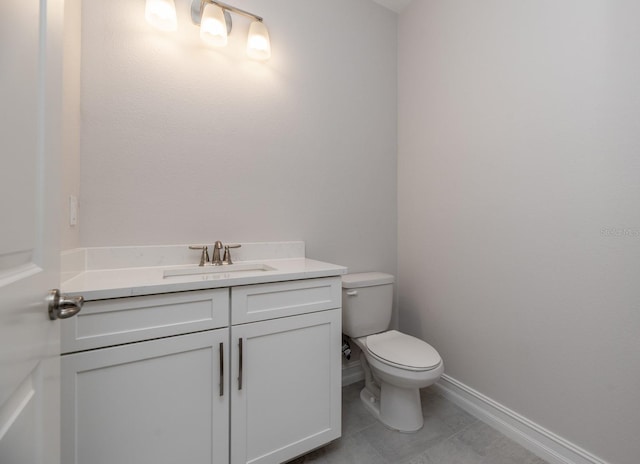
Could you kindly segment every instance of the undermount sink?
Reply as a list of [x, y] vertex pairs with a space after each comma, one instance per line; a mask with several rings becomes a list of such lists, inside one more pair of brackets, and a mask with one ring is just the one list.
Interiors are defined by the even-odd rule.
[[272, 271], [277, 269], [267, 265], [259, 263], [240, 263], [236, 264], [233, 264], [217, 266], [199, 266], [183, 268], [169, 269], [164, 271], [163, 278], [182, 276], [221, 274], [243, 272], [257, 272]]

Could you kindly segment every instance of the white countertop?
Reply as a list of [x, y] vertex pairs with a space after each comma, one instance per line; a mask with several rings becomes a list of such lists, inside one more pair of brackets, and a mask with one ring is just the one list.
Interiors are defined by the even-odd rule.
[[281, 259], [263, 259], [252, 261], [236, 261], [236, 264], [264, 264], [274, 270], [253, 270], [234, 272], [224, 272], [225, 268], [221, 266], [216, 269], [214, 273], [165, 277], [165, 270], [192, 269], [196, 272], [200, 270], [205, 272], [211, 268], [201, 268], [193, 264], [181, 264], [173, 265], [82, 270], [62, 284], [61, 289], [63, 293], [72, 296], [82, 295], [86, 301], [145, 295], [254, 284], [343, 275], [347, 273], [346, 267], [300, 257]]

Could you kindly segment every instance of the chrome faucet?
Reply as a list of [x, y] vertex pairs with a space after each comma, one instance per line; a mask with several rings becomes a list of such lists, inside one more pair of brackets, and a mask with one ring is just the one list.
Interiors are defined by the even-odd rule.
[[[223, 245], [221, 241], [216, 241], [213, 247], [213, 252], [212, 259], [210, 260], [207, 246], [199, 245], [195, 245], [189, 246], [189, 249], [198, 250], [202, 250], [199, 266], [212, 265], [217, 266], [233, 264], [230, 251], [231, 248], [238, 248], [242, 246], [239, 244], [227, 245]], [[222, 259], [221, 257], [221, 251], [224, 247], [224, 254]]]
[[213, 254], [211, 264], [215, 266], [219, 266], [223, 264], [220, 254], [220, 250], [224, 247], [221, 241], [216, 241], [214, 245], [213, 246]]

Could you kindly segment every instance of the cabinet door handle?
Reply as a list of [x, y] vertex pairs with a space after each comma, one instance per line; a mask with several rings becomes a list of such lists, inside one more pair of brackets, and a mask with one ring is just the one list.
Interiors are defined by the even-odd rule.
[[239, 348], [239, 367], [238, 386], [238, 390], [242, 390], [242, 385], [243, 363], [243, 339], [239, 338], [238, 344]]
[[224, 346], [222, 342], [220, 342], [219, 345], [219, 360], [220, 370], [219, 375], [220, 379], [219, 392], [219, 396], [223, 397], [224, 393], [224, 361], [223, 346]]

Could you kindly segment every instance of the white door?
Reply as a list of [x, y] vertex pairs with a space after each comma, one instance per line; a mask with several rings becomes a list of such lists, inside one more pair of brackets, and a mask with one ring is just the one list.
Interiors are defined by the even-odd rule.
[[0, 464], [59, 463], [59, 323], [49, 320], [45, 301], [49, 290], [59, 286], [58, 257], [58, 175], [61, 138], [63, 1], [59, 0], [0, 0]]

